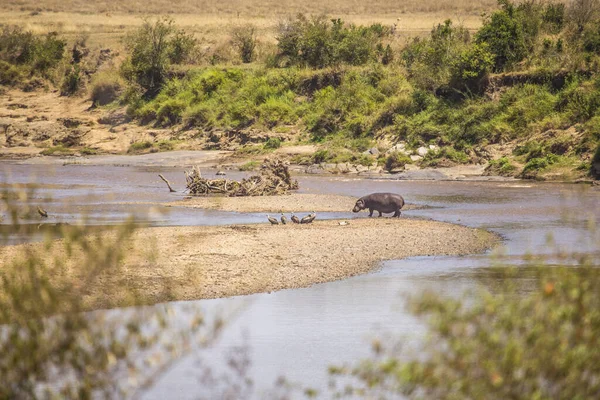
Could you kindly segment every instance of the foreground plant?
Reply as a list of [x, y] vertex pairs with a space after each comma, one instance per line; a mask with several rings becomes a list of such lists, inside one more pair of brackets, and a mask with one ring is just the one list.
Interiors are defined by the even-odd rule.
[[515, 268], [497, 269], [504, 282], [501, 287], [456, 299], [444, 297], [432, 292], [427, 292], [409, 300], [411, 312], [425, 320], [429, 328], [430, 336], [419, 357], [411, 357], [406, 353], [397, 351], [398, 341], [389, 346], [378, 341], [374, 343], [374, 356], [353, 368], [332, 368], [333, 375], [349, 377], [357, 384], [347, 387], [344, 393], [361, 394], [372, 399], [374, 394], [386, 398], [400, 394], [415, 398], [448, 399], [575, 399], [598, 398], [600, 394], [600, 276], [598, 260], [589, 256], [572, 255], [559, 255], [559, 267], [541, 262]]
[[[108, 279], [112, 283], [106, 297], [117, 296], [120, 305], [137, 305], [141, 299], [123, 278], [122, 261], [126, 254], [133, 251], [128, 240], [134, 232], [134, 221], [130, 220], [113, 231], [93, 234], [85, 227], [62, 225], [56, 226], [53, 233], [61, 240], [48, 236], [44, 246], [25, 246], [15, 249], [0, 247], [0, 255], [3, 261], [0, 268], [0, 399], [55, 398], [87, 398], [99, 396], [107, 398], [120, 398], [139, 395], [164, 373], [188, 350], [214, 338], [223, 324], [218, 319], [211, 323], [205, 322], [199, 309], [192, 307], [177, 309], [177, 315], [167, 306], [86, 312], [92, 307], [115, 305], [90, 295], [90, 288]], [[6, 190], [2, 195], [1, 213], [13, 232], [24, 232], [23, 218], [32, 219], [36, 209], [31, 203], [31, 193], [15, 190]]]

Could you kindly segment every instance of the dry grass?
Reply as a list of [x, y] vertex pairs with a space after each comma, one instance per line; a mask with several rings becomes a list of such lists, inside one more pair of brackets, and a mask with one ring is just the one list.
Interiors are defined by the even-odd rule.
[[300, 2], [295, 0], [227, 0], [223, 1], [201, 0], [108, 0], [91, 2], [87, 0], [75, 0], [66, 2], [61, 0], [15, 0], [2, 7], [8, 10], [15, 11], [42, 12], [69, 12], [93, 14], [120, 13], [145, 14], [167, 13], [172, 14], [205, 14], [235, 16], [239, 15], [264, 18], [299, 13], [321, 13], [341, 15], [398, 15], [408, 13], [429, 13], [442, 12], [446, 14], [454, 12], [469, 13], [477, 13], [487, 10], [496, 5], [496, 0], [482, 0], [474, 1], [462, 0], [441, 2], [433, 0], [420, 1], [416, 0], [397, 1], [391, 0], [373, 0], [369, 1], [355, 0], [341, 0], [324, 2], [317, 0], [309, 0]]
[[481, 0], [477, 2], [462, 0], [453, 2], [419, 1], [398, 2], [389, 0], [324, 2], [313, 0], [302, 2], [287, 0], [278, 1], [266, 0], [228, 0], [221, 2], [202, 0], [172, 0], [127, 1], [109, 0], [94, 2], [79, 0], [67, 2], [55, 0], [18, 0], [0, 6], [0, 19], [5, 24], [17, 24], [38, 33], [56, 31], [73, 40], [82, 34], [89, 35], [89, 45], [117, 48], [121, 39], [126, 32], [142, 23], [142, 16], [170, 15], [179, 26], [196, 35], [204, 46], [213, 47], [228, 40], [231, 27], [244, 23], [250, 23], [256, 26], [259, 40], [270, 42], [274, 40], [276, 23], [285, 17], [299, 13], [314, 14], [326, 14], [359, 24], [381, 23], [391, 25], [397, 22], [399, 36], [408, 37], [429, 32], [434, 25], [448, 18], [458, 21], [470, 29], [477, 29], [481, 22], [480, 14], [496, 7], [495, 0]]

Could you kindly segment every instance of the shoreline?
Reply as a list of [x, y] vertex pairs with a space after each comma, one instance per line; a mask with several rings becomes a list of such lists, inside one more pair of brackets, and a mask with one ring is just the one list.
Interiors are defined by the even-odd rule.
[[[324, 220], [305, 225], [290, 225], [246, 224], [222, 226], [166, 227], [139, 228], [125, 245], [128, 255], [119, 270], [102, 276], [87, 289], [83, 301], [86, 309], [112, 308], [131, 305], [131, 292], [143, 304], [154, 304], [169, 301], [194, 300], [227, 297], [306, 287], [316, 284], [344, 279], [376, 270], [383, 261], [417, 256], [462, 255], [481, 253], [501, 242], [500, 236], [487, 231], [443, 222], [415, 219], [365, 218], [349, 220], [346, 225], [340, 225], [341, 220]], [[26, 249], [44, 252], [44, 243], [0, 247], [0, 260], [11, 260]], [[81, 255], [76, 250], [68, 266], [70, 278], [78, 282]], [[61, 241], [55, 241], [53, 251], [57, 254], [64, 254]]]

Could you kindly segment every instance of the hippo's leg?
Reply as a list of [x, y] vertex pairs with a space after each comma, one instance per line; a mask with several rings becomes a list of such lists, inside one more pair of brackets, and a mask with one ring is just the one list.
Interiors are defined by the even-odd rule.
[[369, 216], [370, 217], [372, 217], [373, 213], [373, 209], [369, 208], [369, 213], [370, 211]]
[[377, 212], [379, 213], [378, 217], [382, 217], [382, 212], [380, 211]]
[[399, 218], [401, 213], [399, 209], [397, 209], [394, 214], [393, 217], [395, 217]]

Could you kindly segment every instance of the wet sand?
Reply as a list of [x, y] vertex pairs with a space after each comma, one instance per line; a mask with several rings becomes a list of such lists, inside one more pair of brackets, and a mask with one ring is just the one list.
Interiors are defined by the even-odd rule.
[[[274, 213], [309, 212], [313, 211], [318, 212], [350, 212], [354, 206], [357, 197], [339, 195], [323, 194], [291, 194], [282, 196], [231, 197], [194, 197], [183, 200], [167, 203], [166, 206], [208, 209], [237, 212], [265, 212]], [[404, 210], [417, 209], [417, 206], [408, 204], [401, 209]]]
[[[131, 300], [131, 293], [135, 292], [143, 303], [151, 304], [166, 301], [225, 297], [294, 288], [307, 287], [317, 283], [338, 280], [377, 269], [379, 261], [424, 255], [460, 255], [482, 252], [498, 241], [498, 237], [486, 231], [441, 222], [407, 219], [378, 218], [374, 219], [365, 218], [349, 221], [348, 225], [340, 225], [338, 220], [317, 221], [309, 225], [280, 225], [258, 224], [225, 226], [144, 228], [137, 231], [129, 243], [124, 244], [129, 254], [120, 270], [107, 274], [88, 286], [83, 300], [86, 307], [92, 309], [127, 305]], [[44, 251], [41, 244], [0, 247], [0, 264], [4, 265], [24, 247]], [[85, 266], [76, 252], [69, 269], [72, 277], [83, 275], [77, 269]], [[64, 251], [59, 244], [55, 251]]]

